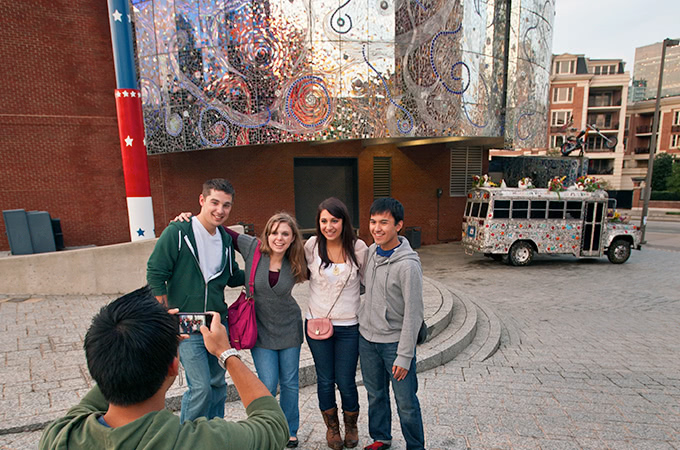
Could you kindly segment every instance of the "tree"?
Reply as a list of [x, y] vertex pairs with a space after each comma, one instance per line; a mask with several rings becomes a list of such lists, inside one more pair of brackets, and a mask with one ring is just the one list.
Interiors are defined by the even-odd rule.
[[667, 153], [660, 153], [656, 155], [653, 164], [653, 169], [651, 187], [652, 185], [652, 191], [663, 191], [667, 190], [667, 179], [672, 175], [673, 167], [674, 157]]
[[667, 178], [666, 183], [666, 189], [673, 192], [680, 194], [680, 162], [676, 162], [672, 167], [672, 171], [671, 175]]

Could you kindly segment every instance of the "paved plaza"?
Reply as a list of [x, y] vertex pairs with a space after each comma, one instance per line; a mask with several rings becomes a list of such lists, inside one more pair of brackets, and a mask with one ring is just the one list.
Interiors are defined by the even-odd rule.
[[[530, 267], [516, 268], [480, 256], [466, 257], [458, 243], [423, 247], [419, 250], [426, 276], [485, 303], [503, 323], [500, 349], [484, 362], [469, 362], [464, 353], [445, 365], [419, 374], [421, 400], [428, 449], [680, 449], [680, 279], [677, 275], [680, 251], [671, 245], [654, 245], [656, 235], [649, 233], [650, 245], [634, 253], [625, 265], [612, 265], [605, 259], [578, 260], [570, 257], [538, 257]], [[301, 422], [299, 434], [301, 449], [325, 449], [324, 428], [317, 405], [314, 385], [300, 390]], [[52, 402], [77, 401], [77, 393], [65, 386], [51, 386], [55, 399], [40, 393], [50, 386], [36, 386], [20, 400], [34, 404], [37, 412]], [[35, 307], [21, 318], [37, 328], [51, 321], [63, 319], [46, 300], [34, 302]], [[0, 435], [0, 449], [36, 448], [40, 431]], [[11, 358], [30, 357], [30, 350], [9, 353], [7, 346], [18, 342], [5, 339], [0, 357], [2, 378], [27, 376], [7, 369], [19, 364]], [[75, 358], [80, 351], [67, 320], [63, 325], [64, 340], [49, 341], [56, 348], [67, 345]], [[361, 445], [368, 445], [366, 393], [361, 387], [362, 413], [359, 420]], [[103, 299], [81, 299], [79, 317], [92, 315]], [[240, 402], [227, 403], [227, 419], [245, 418]], [[394, 410], [394, 449], [401, 450], [405, 448]], [[14, 393], [3, 391], [0, 408], [5, 413], [19, 406], [8, 400]], [[6, 313], [10, 307], [28, 309], [29, 304], [0, 303], [0, 312]], [[3, 335], [12, 336], [12, 325], [3, 325]], [[55, 370], [69, 370], [68, 360]]]

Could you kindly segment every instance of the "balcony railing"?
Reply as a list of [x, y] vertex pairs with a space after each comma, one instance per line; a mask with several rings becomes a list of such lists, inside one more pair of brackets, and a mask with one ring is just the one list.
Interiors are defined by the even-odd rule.
[[646, 147], [638, 147], [634, 149], [634, 153], [637, 154], [649, 154], [650, 152], [650, 148]]
[[588, 108], [597, 107], [616, 107], [621, 106], [621, 99], [613, 100], [609, 100], [601, 98], [593, 97], [589, 97], [588, 104]]
[[618, 130], [619, 126], [619, 123], [611, 123], [607, 124], [604, 122], [592, 121], [588, 123], [595, 125], [595, 126], [602, 130]]
[[588, 174], [597, 175], [609, 175], [613, 174], [614, 170], [613, 166], [610, 168], [588, 168]]
[[611, 148], [602, 147], [594, 148], [587, 147], [586, 150], [587, 152], [598, 153], [615, 152], [615, 149], [613, 148], [609, 149]]
[[640, 126], [636, 127], [636, 133], [639, 134], [647, 133], [651, 133], [652, 129], [652, 126], [650, 125], [642, 125], [644, 126]]
[[680, 133], [680, 125], [673, 125], [671, 128], [671, 132], [674, 133]]

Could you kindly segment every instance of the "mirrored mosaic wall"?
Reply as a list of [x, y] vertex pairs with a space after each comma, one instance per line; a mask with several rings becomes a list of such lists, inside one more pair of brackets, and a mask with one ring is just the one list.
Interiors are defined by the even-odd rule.
[[[513, 145], [525, 147], [545, 146], [553, 12], [552, 0], [497, 1], [394, 0], [132, 0], [139, 80], [142, 93], [148, 153], [185, 151], [204, 148], [314, 140], [401, 137], [467, 136], [506, 137]], [[506, 89], [503, 70], [508, 52], [508, 80]]]

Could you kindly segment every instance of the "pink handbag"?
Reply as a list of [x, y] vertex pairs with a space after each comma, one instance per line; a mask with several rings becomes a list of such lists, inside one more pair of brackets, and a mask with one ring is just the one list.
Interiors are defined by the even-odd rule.
[[251, 296], [247, 296], [245, 289], [241, 292], [237, 300], [228, 307], [228, 332], [231, 346], [238, 350], [253, 348], [257, 340], [257, 327], [253, 295], [254, 293], [254, 280], [256, 271], [261, 255], [258, 240], [253, 258], [249, 283]]
[[[338, 300], [351, 275], [351, 271], [343, 285], [328, 313], [325, 318], [312, 318], [307, 320], [307, 334], [308, 338], [316, 340], [324, 340], [333, 336], [334, 332], [333, 325], [329, 317], [331, 312]], [[309, 310], [311, 316], [311, 307]]]

